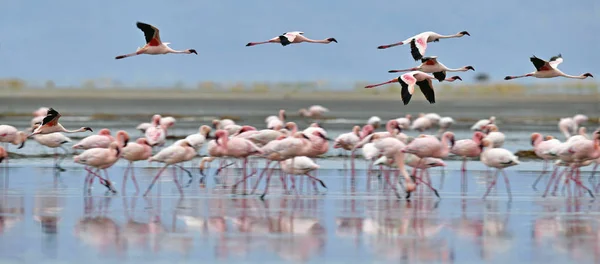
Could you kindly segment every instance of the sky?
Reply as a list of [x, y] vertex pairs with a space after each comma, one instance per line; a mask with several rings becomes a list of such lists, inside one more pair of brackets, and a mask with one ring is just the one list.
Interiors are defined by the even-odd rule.
[[[33, 1], [0, 0], [0, 78], [20, 78], [33, 83], [52, 80], [58, 85], [77, 85], [88, 79], [107, 78], [129, 84], [169, 85], [178, 82], [193, 84], [204, 81], [225, 82], [288, 82], [325, 80], [333, 82], [384, 81], [395, 77], [386, 71], [395, 68], [408, 68], [418, 65], [411, 57], [407, 45], [378, 51], [377, 46], [397, 42], [424, 31], [450, 35], [466, 29], [472, 36], [429, 43], [426, 55], [435, 56], [448, 67], [474, 66], [476, 73], [488, 73], [493, 80], [500, 80], [506, 75], [524, 74], [535, 70], [528, 58], [533, 55], [546, 59], [561, 52], [565, 61], [559, 66], [564, 72], [575, 75], [590, 71], [600, 77], [599, 59], [600, 3], [596, 0], [567, 1], [561, 0], [446, 1], [338, 0], [316, 1], [235, 0], [203, 1], [199, 0], [89, 1], [71, 0]], [[145, 55], [119, 60], [113, 59], [116, 55], [130, 53], [145, 44], [143, 34], [135, 25], [136, 20], [149, 23], [161, 29], [161, 39], [175, 49], [195, 48], [199, 55]], [[267, 40], [287, 31], [303, 31], [308, 38], [319, 39], [334, 37], [340, 42], [326, 45], [305, 43], [283, 47], [278, 44], [244, 47], [247, 42]], [[460, 73], [465, 81], [473, 80], [474, 72]], [[545, 80], [514, 80], [518, 82], [539, 82]]]

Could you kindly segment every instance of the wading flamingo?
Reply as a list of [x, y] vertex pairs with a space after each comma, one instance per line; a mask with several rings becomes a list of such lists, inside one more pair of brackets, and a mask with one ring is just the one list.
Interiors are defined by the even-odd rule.
[[133, 163], [136, 161], [147, 160], [152, 156], [152, 147], [148, 144], [147, 139], [143, 138], [139, 138], [134, 142], [130, 143], [122, 149], [121, 157], [128, 161], [128, 165], [124, 173], [123, 180], [122, 192], [125, 193], [125, 188], [127, 180], [128, 172], [131, 172], [131, 177], [136, 189], [136, 193], [140, 190], [137, 182], [135, 178]]
[[444, 81], [446, 78], [446, 72], [465, 72], [469, 70], [474, 70], [473, 66], [462, 66], [464, 67], [454, 69], [446, 67], [445, 65], [437, 61], [437, 56], [431, 56], [429, 57], [423, 57], [421, 60], [422, 64], [416, 67], [408, 69], [396, 70], [390, 70], [387, 72], [392, 73], [404, 72], [415, 71], [421, 71], [427, 73], [432, 73], [435, 78], [440, 82]]
[[209, 134], [210, 134], [211, 129], [209, 126], [203, 125], [199, 127], [199, 132], [194, 134], [189, 135], [185, 138], [196, 151], [199, 151], [203, 145], [210, 136]]
[[303, 108], [298, 110], [299, 115], [302, 117], [307, 117], [315, 119], [323, 118], [325, 113], [329, 112], [329, 109], [324, 107], [320, 105], [312, 105], [307, 109]]
[[152, 116], [152, 126], [148, 127], [145, 132], [145, 137], [147, 140], [148, 144], [149, 144], [154, 147], [155, 146], [160, 146], [164, 145], [166, 141], [167, 131], [165, 127], [161, 125], [160, 124], [161, 116], [157, 114]]
[[593, 77], [592, 73], [585, 73], [578, 76], [569, 75], [564, 73], [557, 68], [558, 65], [564, 61], [560, 53], [559, 55], [551, 57], [549, 61], [543, 60], [535, 56], [530, 57], [530, 61], [535, 65], [536, 71], [524, 75], [518, 76], [507, 76], [503, 79], [508, 80], [525, 77], [548, 78], [561, 77], [577, 79], [585, 79], [588, 77]]
[[496, 120], [495, 116], [492, 116], [488, 119], [482, 119], [476, 122], [471, 128], [472, 131], [482, 131], [483, 128], [490, 124], [494, 124], [494, 123]]
[[[66, 157], [69, 153], [68, 149], [66, 149], [63, 145], [71, 142], [71, 139], [61, 133], [53, 133], [49, 134], [42, 134], [34, 135], [33, 138], [35, 141], [42, 145], [54, 149], [54, 167], [59, 170], [63, 171], [66, 170], [59, 165]], [[64, 152], [59, 159], [58, 156], [57, 148], [61, 148]]]
[[279, 36], [262, 42], [250, 42], [245, 45], [248, 46], [253, 46], [263, 44], [274, 43], [278, 43], [282, 45], [282, 46], [286, 46], [290, 44], [295, 44], [304, 42], [328, 44], [332, 42], [337, 42], [336, 38], [329, 38], [322, 40], [314, 40], [304, 37], [304, 32], [296, 31], [291, 32], [286, 32]]
[[247, 172], [248, 156], [256, 154], [262, 154], [262, 150], [252, 142], [246, 139], [233, 137], [229, 138], [229, 133], [225, 130], [217, 130], [215, 133], [217, 148], [225, 156], [241, 159], [243, 160], [242, 170], [243, 174], [242, 179], [246, 179]]
[[[24, 148], [23, 147], [27, 138], [27, 137], [26, 133], [22, 131], [18, 131], [15, 127], [8, 125], [0, 125], [0, 142], [4, 142], [5, 144], [5, 150], [7, 151], [9, 148], [8, 143], [10, 143], [14, 145], [19, 145], [18, 149]], [[8, 155], [6, 158], [6, 166], [8, 166]]]
[[492, 143], [492, 147], [497, 148], [502, 146], [505, 140], [505, 136], [504, 133], [498, 131], [498, 127], [494, 124], [489, 124], [483, 128], [484, 132], [484, 133], [488, 134], [484, 137], [487, 139]]
[[129, 54], [116, 56], [115, 59], [121, 59], [142, 54], [154, 55], [171, 53], [190, 54], [192, 53], [197, 54], [196, 50], [190, 49], [180, 51], [174, 50], [167, 46], [171, 43], [166, 42], [162, 42], [160, 38], [159, 29], [151, 25], [137, 21], [136, 25], [139, 29], [143, 31], [145, 38], [147, 44], [142, 47], [137, 49], [136, 52]]
[[[190, 150], [195, 152], [192, 146], [186, 140], [182, 140], [177, 143], [179, 144], [174, 144], [163, 149], [153, 156], [148, 159], [149, 163], [154, 161], [165, 164], [159, 171], [152, 181], [145, 193], [142, 195], [146, 197], [160, 176], [169, 165], [174, 165], [186, 161], [189, 154]], [[183, 191], [177, 179], [176, 171], [173, 171], [173, 180], [180, 193], [181, 196], [183, 196]]]
[[407, 73], [403, 74], [399, 77], [386, 82], [381, 83], [367, 86], [364, 88], [373, 88], [379, 86], [396, 82], [400, 83], [402, 87], [401, 91], [401, 95], [404, 105], [407, 105], [410, 101], [415, 89], [414, 85], [418, 85], [424, 95], [429, 103], [434, 104], [435, 102], [435, 95], [431, 79], [436, 79], [432, 76], [420, 71], [412, 71]]
[[89, 127], [82, 127], [76, 130], [68, 130], [63, 127], [58, 121], [61, 115], [57, 111], [52, 108], [50, 108], [47, 115], [43, 120], [40, 126], [33, 130], [32, 134], [28, 135], [30, 137], [37, 134], [48, 134], [57, 132], [72, 133], [76, 133], [88, 131], [93, 132], [93, 130]]
[[508, 194], [510, 200], [512, 198], [509, 181], [503, 169], [509, 167], [517, 165], [520, 163], [517, 156], [516, 156], [511, 152], [505, 149], [501, 148], [493, 148], [491, 141], [483, 138], [482, 143], [484, 149], [480, 155], [480, 159], [486, 166], [496, 168], [497, 170], [492, 181], [483, 197], [484, 200], [491, 190], [496, 184], [499, 172], [502, 172], [505, 182]]
[[553, 159], [556, 157], [548, 154], [548, 152], [552, 149], [558, 146], [561, 142], [553, 137], [549, 135], [544, 137], [539, 133], [532, 133], [531, 136], [531, 143], [534, 148], [535, 155], [544, 160], [543, 168], [541, 173], [538, 177], [534, 182], [532, 186], [535, 191], [537, 184], [542, 177], [547, 171], [548, 167], [548, 161]]
[[462, 31], [456, 34], [452, 35], [441, 35], [435, 32], [427, 31], [416, 35], [409, 38], [403, 41], [387, 45], [383, 45], [378, 47], [378, 49], [385, 49], [400, 45], [410, 44], [411, 50], [411, 54], [415, 61], [422, 59], [425, 54], [428, 42], [437, 42], [441, 39], [448, 38], [457, 38], [462, 37], [465, 35], [471, 36], [467, 31]]
[[424, 116], [425, 115], [421, 113], [412, 123], [411, 127], [409, 128], [412, 130], [416, 130], [420, 132], [423, 132], [431, 128], [433, 125], [430, 119]]
[[111, 133], [109, 129], [104, 128], [99, 131], [97, 135], [93, 135], [86, 137], [81, 140], [76, 144], [71, 147], [74, 149], [82, 149], [84, 150], [92, 148], [107, 148], [115, 139], [111, 135]]
[[401, 117], [396, 119], [396, 120], [398, 123], [398, 124], [402, 129], [407, 130], [409, 129], [411, 124], [411, 120], [412, 116], [410, 114], [406, 114], [405, 117]]
[[[315, 182], [319, 182], [323, 187], [327, 189], [327, 188], [323, 181], [315, 177], [310, 175], [310, 172], [319, 169], [319, 165], [314, 162], [313, 160], [308, 157], [304, 156], [300, 156], [281, 161], [280, 164], [281, 168], [284, 173], [291, 174], [292, 176], [299, 175], [304, 175], [313, 180], [313, 185], [316, 193], [318, 190]], [[292, 183], [291, 189], [294, 189], [294, 183]]]
[[466, 170], [467, 158], [472, 158], [479, 157], [483, 148], [481, 141], [486, 135], [481, 132], [477, 131], [473, 134], [472, 139], [464, 139], [456, 141], [455, 142], [454, 146], [450, 149], [450, 153], [462, 157], [463, 160], [461, 170], [462, 174], [461, 181], [461, 186], [465, 192], [467, 188], [466, 175]]
[[380, 117], [376, 116], [371, 116], [367, 121], [367, 125], [369, 125], [373, 126], [374, 129], [378, 129], [382, 121]]

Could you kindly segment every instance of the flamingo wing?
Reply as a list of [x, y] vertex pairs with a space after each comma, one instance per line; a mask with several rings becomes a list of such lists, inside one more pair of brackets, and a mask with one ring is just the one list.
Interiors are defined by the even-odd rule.
[[293, 32], [286, 32], [279, 36], [280, 41], [283, 46], [286, 46], [294, 42], [294, 41], [298, 35], [301, 35], [305, 33], [299, 31], [295, 31]]
[[425, 64], [426, 65], [434, 65], [438, 63], [437, 60], [437, 56], [427, 56], [429, 57], [425, 57], [421, 58], [421, 62]]
[[531, 56], [533, 57], [530, 57], [530, 60], [534, 65], [537, 71], [543, 71], [552, 69], [552, 68], [548, 62], [539, 58], [535, 56]]
[[139, 22], [137, 22], [136, 25], [139, 29], [143, 31], [147, 45], [152, 46], [158, 46], [162, 44], [159, 33], [159, 29], [151, 25], [145, 23]]
[[410, 43], [411, 47], [411, 53], [414, 59], [418, 60], [422, 59], [427, 47], [427, 35], [419, 35], [412, 39]]
[[440, 82], [444, 81], [446, 78], [446, 71], [442, 71], [438, 72], [434, 72], [433, 75], [436, 79]]
[[57, 111], [52, 108], [50, 108], [46, 116], [42, 121], [42, 125], [40, 126], [55, 126], [58, 122], [59, 117], [61, 116]]
[[559, 64], [563, 62], [563, 59], [561, 54], [559, 54], [556, 56], [551, 57], [549, 62], [550, 66], [556, 69]]
[[416, 83], [419, 87], [422, 92], [430, 103], [430, 104], [434, 104], [435, 102], [435, 94], [433, 88], [431, 79], [425, 79], [425, 80], [417, 82]]
[[402, 87], [401, 91], [401, 95], [404, 105], [406, 105], [410, 102], [412, 95], [414, 92], [414, 86], [416, 82], [416, 78], [413, 75], [413, 73], [407, 73], [402, 75], [398, 78], [398, 82], [400, 83]]

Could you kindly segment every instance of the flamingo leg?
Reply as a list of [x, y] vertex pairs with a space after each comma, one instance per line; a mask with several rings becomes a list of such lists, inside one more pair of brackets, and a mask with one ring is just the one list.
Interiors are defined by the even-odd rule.
[[547, 160], [544, 160], [544, 165], [543, 169], [541, 173], [536, 179], [532, 185], [532, 187], [534, 190], [538, 190], [537, 189], [536, 187], [538, 183], [545, 174], [547, 171]]
[[265, 189], [263, 193], [260, 197], [260, 199], [264, 201], [264, 198], [268, 192], [269, 185], [271, 176], [272, 176], [272, 170], [270, 170], [269, 174], [267, 176]]
[[[184, 193], [183, 195], [183, 190], [177, 178], [175, 167], [172, 168], [174, 168], [173, 172], [175, 172], [172, 174], [173, 180], [180, 194], [180, 196], [182, 196], [183, 198]], [[183, 167], [179, 167], [182, 168], [183, 170]]]
[[[69, 153], [67, 149], [62, 146], [59, 146], [64, 152], [58, 159], [55, 163], [55, 168], [56, 168], [61, 171], [65, 171], [65, 169], [60, 166], [60, 165], [65, 158], [66, 158]], [[56, 149], [55, 150], [56, 152]]]
[[594, 177], [598, 166], [600, 162], [596, 161], [594, 166], [592, 170], [592, 172], [589, 178], [589, 181], [592, 186], [596, 185], [595, 177]]
[[132, 166], [132, 162], [130, 161], [124, 173], [122, 187], [122, 194], [125, 195], [126, 186], [128, 173], [130, 170]]
[[154, 185], [160, 176], [163, 172], [168, 166], [170, 164], [164, 164], [166, 165], [162, 167], [154, 178], [146, 191], [143, 195], [144, 197], [147, 196], [147, 195]]
[[[95, 172], [93, 172], [88, 168], [85, 169], [92, 175], [97, 177], [100, 179], [100, 183], [107, 187], [110, 192], [116, 193], [116, 189], [115, 191], [110, 181], [101, 177], [100, 175]], [[93, 177], [92, 178], [93, 180]]]
[[594, 198], [596, 197], [594, 196], [592, 191], [588, 188], [583, 185], [581, 181], [578, 177], [574, 177], [576, 178], [572, 178], [573, 180], [576, 184], [578, 186], [581, 188], [585, 189], [593, 199]]
[[494, 175], [493, 178], [492, 182], [489, 186], [486, 192], [483, 197], [484, 200], [490, 192], [492, 188], [496, 185], [498, 174], [500, 170], [498, 169]]
[[417, 180], [421, 182], [431, 189], [433, 191], [436, 196], [436, 197], [441, 198], [437, 190], [432, 186], [431, 185], [431, 184], [425, 181], [421, 178], [417, 178]]
[[501, 170], [502, 173], [504, 178], [507, 191], [509, 198], [509, 200], [512, 200], [512, 196], [510, 187], [509, 180], [504, 170]]
[[542, 196], [542, 198], [546, 197], [547, 194], [554, 180], [557, 175], [559, 168], [555, 166], [555, 168], [551, 176], [544, 193]]

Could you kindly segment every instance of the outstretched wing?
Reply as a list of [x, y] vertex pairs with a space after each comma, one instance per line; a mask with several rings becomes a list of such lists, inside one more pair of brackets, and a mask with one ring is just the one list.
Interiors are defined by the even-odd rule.
[[426, 65], [434, 65], [438, 63], [437, 60], [437, 56], [429, 56], [427, 57], [423, 57], [421, 60], [422, 63]]
[[446, 77], [446, 72], [444, 71], [440, 71], [442, 72], [434, 72], [433, 75], [436, 79], [440, 82], [444, 81]]
[[425, 35], [421, 35], [414, 38], [412, 39], [410, 44], [411, 46], [411, 53], [414, 59], [414, 60], [418, 60], [422, 59], [427, 47], [427, 36]]
[[552, 68], [549, 64], [549, 63], [535, 56], [531, 56], [533, 57], [530, 57], [530, 60], [534, 65], [537, 71], [543, 71], [552, 69]]
[[57, 111], [52, 108], [50, 108], [47, 113], [46, 117], [42, 120], [42, 122], [41, 126], [55, 126], [58, 122], [59, 117], [61, 116]]
[[417, 82], [416, 84], [417, 84], [422, 92], [425, 96], [428, 101], [432, 104], [436, 103], [435, 102], [435, 94], [433, 88], [431, 79], [425, 79], [425, 80]]
[[295, 38], [299, 35], [305, 34], [304, 33], [299, 31], [295, 31], [293, 32], [288, 32], [284, 33], [281, 35], [279, 37], [280, 40], [282, 45], [285, 46], [290, 44], [294, 42]]
[[563, 62], [563, 59], [561, 54], [556, 55], [558, 56], [554, 56], [550, 58], [549, 65], [554, 68], [556, 69], [559, 64]]
[[401, 92], [401, 94], [404, 105], [407, 105], [410, 101], [414, 92], [414, 86], [416, 82], [416, 78], [413, 75], [414, 72], [410, 72], [402, 75], [398, 78], [398, 80], [402, 87]]
[[145, 39], [147, 44], [151, 46], [157, 46], [161, 45], [161, 42], [158, 28], [148, 24], [140, 22], [137, 22], [136, 25], [138, 28], [144, 32]]

